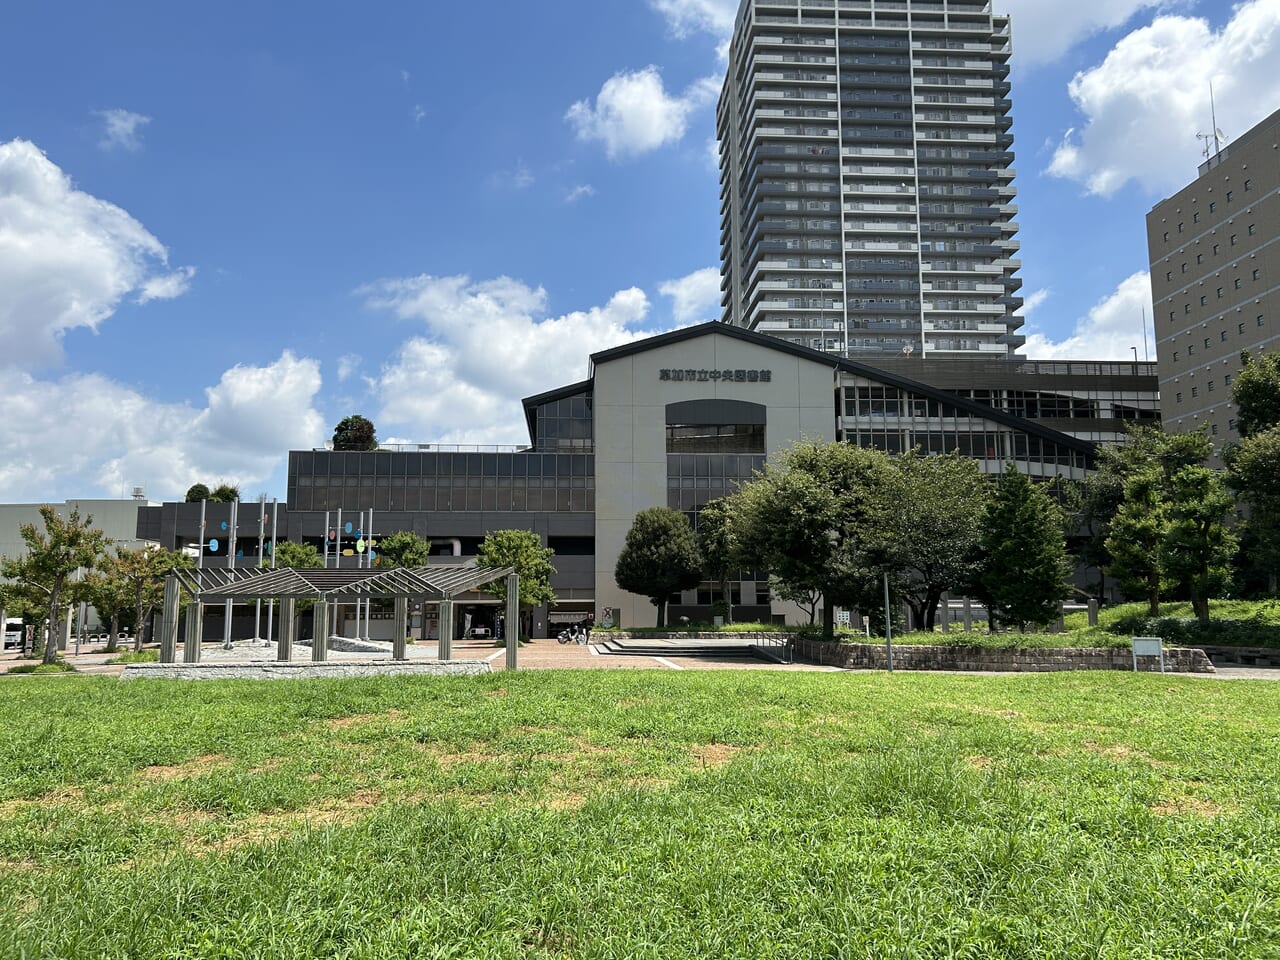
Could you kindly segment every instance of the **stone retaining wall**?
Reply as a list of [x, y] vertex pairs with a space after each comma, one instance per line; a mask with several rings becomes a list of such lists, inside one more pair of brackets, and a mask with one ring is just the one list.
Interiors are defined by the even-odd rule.
[[[894, 644], [894, 668], [904, 670], [991, 671], [996, 672], [1046, 672], [1076, 670], [1133, 670], [1132, 652], [1127, 648], [994, 649], [982, 647], [899, 645]], [[796, 639], [794, 656], [818, 663], [852, 669], [886, 669], [886, 653], [884, 645], [850, 644]], [[1196, 648], [1165, 648], [1165, 669], [1169, 672], [1214, 673], [1215, 669], [1203, 650]], [[1159, 662], [1155, 657], [1139, 657], [1138, 671], [1159, 671]]]
[[1223, 665], [1236, 665], [1252, 667], [1275, 668], [1280, 667], [1280, 648], [1263, 648], [1204, 645], [1201, 647], [1212, 662]]
[[646, 640], [651, 639], [674, 640], [706, 640], [739, 641], [745, 644], [760, 640], [785, 641], [795, 635], [786, 631], [772, 632], [691, 631], [670, 631], [633, 633], [629, 631], [614, 631], [592, 630], [592, 639], [599, 642], [610, 639], [627, 639]]
[[127, 664], [122, 675], [122, 680], [149, 679], [212, 680], [223, 679], [258, 679], [262, 680], [340, 678], [395, 676], [472, 676], [492, 673], [491, 665], [485, 661], [462, 660], [456, 661], [384, 662], [276, 662], [176, 664], [145, 663]]

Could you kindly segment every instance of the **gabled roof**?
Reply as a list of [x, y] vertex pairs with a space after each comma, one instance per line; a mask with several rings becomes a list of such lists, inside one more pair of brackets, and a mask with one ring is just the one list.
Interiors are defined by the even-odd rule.
[[632, 356], [652, 349], [678, 344], [710, 335], [724, 336], [793, 356], [835, 370], [851, 373], [931, 399], [937, 400], [970, 414], [1020, 431], [1082, 453], [1093, 454], [1097, 445], [1090, 441], [1077, 438], [1037, 423], [906, 377], [891, 373], [867, 363], [839, 358], [780, 338], [762, 334], [719, 321], [709, 321], [591, 354], [592, 372], [600, 364]]
[[480, 567], [473, 563], [409, 568], [367, 569], [279, 568], [275, 569], [237, 568], [178, 569], [174, 571], [189, 594], [204, 602], [255, 598], [337, 599], [348, 597], [410, 598], [432, 601], [450, 600], [464, 593], [505, 577], [514, 572], [511, 567], [496, 568]]

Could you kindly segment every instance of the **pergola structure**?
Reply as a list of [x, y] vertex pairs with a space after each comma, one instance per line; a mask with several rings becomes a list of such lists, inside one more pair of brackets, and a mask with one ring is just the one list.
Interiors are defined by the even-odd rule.
[[191, 664], [200, 662], [203, 603], [267, 599], [281, 601], [281, 626], [277, 649], [277, 661], [291, 661], [296, 624], [295, 611], [298, 600], [314, 600], [312, 662], [325, 662], [328, 655], [328, 605], [333, 602], [391, 598], [394, 602], [393, 660], [405, 660], [410, 600], [438, 604], [440, 612], [438, 659], [451, 660], [455, 601], [463, 594], [505, 577], [507, 584], [507, 669], [515, 669], [519, 623], [519, 578], [512, 567], [483, 568], [471, 563], [388, 569], [327, 569], [301, 568], [251, 569], [217, 568], [176, 570], [166, 578], [160, 634], [160, 662], [176, 663], [180, 597], [185, 591], [195, 608], [187, 613], [182, 662]]

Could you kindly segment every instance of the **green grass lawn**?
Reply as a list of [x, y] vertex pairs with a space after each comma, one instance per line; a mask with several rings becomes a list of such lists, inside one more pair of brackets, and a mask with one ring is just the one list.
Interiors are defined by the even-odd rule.
[[1263, 682], [1102, 673], [978, 677], [869, 673], [558, 671], [473, 678], [187, 683], [82, 676], [0, 679], [0, 957], [83, 958], [785, 958], [1265, 958], [1280, 952], [1280, 687]]

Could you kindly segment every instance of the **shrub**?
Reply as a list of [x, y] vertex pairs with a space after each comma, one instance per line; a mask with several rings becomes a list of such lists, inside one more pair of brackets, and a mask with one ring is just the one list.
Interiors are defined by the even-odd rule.
[[12, 674], [43, 674], [76, 672], [74, 667], [64, 661], [59, 660], [51, 663], [29, 663], [9, 668], [8, 672]]

